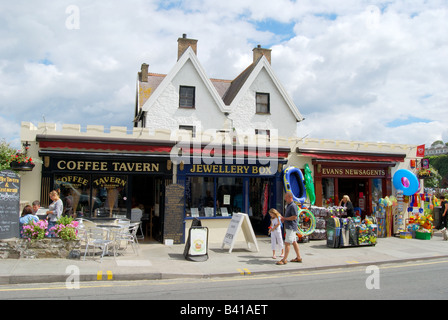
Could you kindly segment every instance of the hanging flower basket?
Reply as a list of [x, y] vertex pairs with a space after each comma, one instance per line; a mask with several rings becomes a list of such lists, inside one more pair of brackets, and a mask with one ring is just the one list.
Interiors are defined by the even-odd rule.
[[31, 171], [35, 166], [35, 165], [32, 158], [27, 156], [26, 153], [22, 153], [19, 149], [16, 154], [12, 155], [9, 161], [10, 163], [10, 168], [17, 171]]
[[11, 169], [19, 171], [32, 171], [35, 166], [35, 164], [30, 162], [20, 162], [14, 161], [10, 163], [10, 165]]

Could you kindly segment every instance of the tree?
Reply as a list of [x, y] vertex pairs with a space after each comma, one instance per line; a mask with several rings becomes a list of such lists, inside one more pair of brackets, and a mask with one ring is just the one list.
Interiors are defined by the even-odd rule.
[[[440, 156], [435, 156], [429, 157], [429, 159], [430, 165], [436, 169], [442, 178], [443, 180], [447, 181], [448, 175], [448, 155], [438, 155]], [[438, 187], [446, 187], [442, 185], [441, 185]]]
[[10, 169], [10, 160], [12, 155], [16, 154], [16, 150], [10, 146], [11, 145], [4, 140], [6, 139], [1, 139], [0, 142], [0, 170]]
[[444, 142], [441, 140], [438, 140], [434, 141], [431, 145], [431, 147], [433, 147], [439, 144], [444, 145]]

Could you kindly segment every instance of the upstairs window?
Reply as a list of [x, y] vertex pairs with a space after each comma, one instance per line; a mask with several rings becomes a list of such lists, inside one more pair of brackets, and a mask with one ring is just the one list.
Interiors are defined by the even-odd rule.
[[182, 108], [195, 108], [195, 87], [184, 86], [180, 86], [179, 99], [179, 107]]
[[258, 93], [257, 91], [256, 96], [256, 113], [259, 114], [269, 114], [270, 112], [270, 98], [269, 93]]
[[195, 126], [183, 125], [179, 125], [179, 130], [183, 130], [190, 131], [193, 139], [194, 138], [196, 137], [196, 130]]
[[255, 129], [255, 134], [258, 135], [262, 135], [267, 136], [268, 141], [270, 141], [270, 139], [271, 133], [269, 129], [268, 130], [264, 129]]

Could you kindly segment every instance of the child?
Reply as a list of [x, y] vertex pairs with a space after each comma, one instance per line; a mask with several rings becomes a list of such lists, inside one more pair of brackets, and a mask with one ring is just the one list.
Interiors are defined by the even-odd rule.
[[269, 233], [271, 236], [271, 247], [273, 251], [273, 255], [272, 258], [276, 259], [275, 253], [276, 247], [281, 247], [281, 257], [283, 257], [284, 256], [283, 251], [284, 246], [281, 231], [281, 222], [280, 218], [281, 216], [279, 212], [275, 209], [271, 209], [270, 208], [269, 213], [271, 217], [271, 224], [269, 229]]

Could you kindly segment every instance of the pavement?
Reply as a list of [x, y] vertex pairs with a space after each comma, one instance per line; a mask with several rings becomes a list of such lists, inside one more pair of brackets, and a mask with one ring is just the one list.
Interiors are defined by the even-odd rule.
[[[63, 282], [70, 281], [76, 278], [80, 281], [143, 280], [153, 280], [183, 278], [193, 278], [204, 279], [218, 277], [236, 277], [278, 273], [294, 270], [299, 271], [345, 268], [356, 266], [384, 264], [429, 259], [448, 258], [448, 241], [443, 241], [440, 231], [436, 231], [431, 240], [388, 238], [379, 238], [376, 246], [351, 247], [343, 248], [327, 248], [325, 240], [314, 240], [308, 243], [299, 243], [300, 252], [303, 259], [302, 263], [289, 262], [285, 265], [276, 265], [272, 255], [269, 237], [257, 237], [259, 249], [258, 253], [252, 245], [249, 249], [245, 242], [237, 242], [230, 254], [228, 245], [223, 248], [221, 243], [208, 243], [208, 260], [201, 262], [194, 262], [186, 260], [183, 255], [185, 245], [166, 245], [155, 242], [141, 242], [138, 254], [134, 253], [131, 247], [115, 258], [111, 256], [107, 256], [100, 262], [99, 256], [87, 256], [86, 260], [80, 259], [8, 259], [0, 260], [0, 284], [40, 283]], [[288, 260], [294, 259], [295, 254], [292, 248]]]

